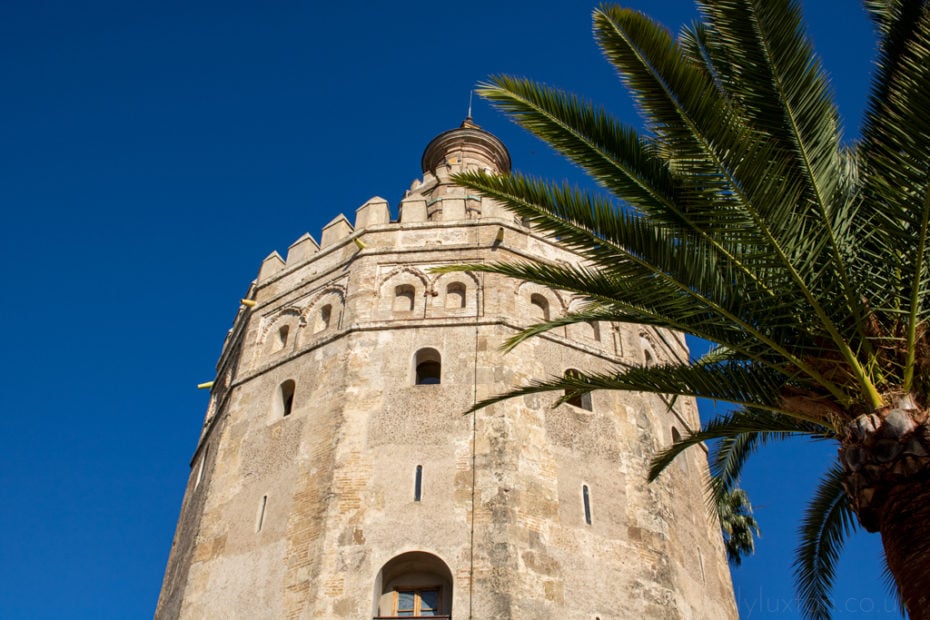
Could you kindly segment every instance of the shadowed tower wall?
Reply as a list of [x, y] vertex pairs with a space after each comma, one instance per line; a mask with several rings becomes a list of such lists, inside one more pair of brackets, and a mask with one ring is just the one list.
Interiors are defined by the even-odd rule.
[[290, 246], [285, 260], [273, 252], [262, 264], [224, 344], [202, 433], [196, 450], [157, 609], [156, 618], [374, 618], [401, 615], [482, 619], [737, 618], [720, 532], [704, 508], [705, 452], [692, 448], [653, 484], [646, 484], [646, 467], [657, 450], [699, 423], [693, 400], [603, 391], [556, 407], [556, 394], [513, 399], [463, 416], [472, 403], [528, 381], [577, 369], [598, 371], [624, 364], [658, 363], [688, 354], [680, 334], [611, 323], [575, 325], [534, 338], [504, 355], [499, 346], [519, 328], [572, 311], [577, 301], [566, 293], [489, 274], [435, 274], [434, 266], [491, 261], [578, 262], [578, 257], [519, 222], [499, 205], [451, 183], [450, 175], [467, 168], [509, 173], [510, 155], [498, 139], [469, 122], [436, 137], [423, 153], [423, 178], [411, 184], [393, 220], [385, 200], [373, 198], [357, 209], [354, 225], [341, 214], [323, 229], [319, 243], [307, 233]]

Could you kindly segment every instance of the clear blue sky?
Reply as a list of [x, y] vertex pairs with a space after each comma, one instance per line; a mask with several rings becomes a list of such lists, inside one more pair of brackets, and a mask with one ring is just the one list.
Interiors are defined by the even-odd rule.
[[[210, 379], [226, 331], [263, 257], [309, 232], [318, 238], [321, 227], [340, 212], [350, 214], [370, 196], [381, 195], [395, 205], [418, 172], [421, 150], [434, 135], [461, 122], [471, 86], [493, 72], [521, 74], [586, 94], [632, 122], [637, 119], [625, 93], [592, 43], [589, 5], [575, 0], [345, 3], [321, 2], [8, 0], [0, 4], [0, 246], [3, 282], [0, 417], [0, 618], [141, 618], [153, 613], [207, 396], [194, 385]], [[790, 565], [799, 515], [815, 481], [835, 451], [801, 442], [760, 455], [744, 479], [764, 531], [756, 556], [732, 573], [743, 617], [797, 618]], [[874, 43], [864, 12], [854, 0], [806, 3], [813, 36], [831, 74], [849, 137], [856, 135], [865, 101]], [[898, 617], [882, 583], [879, 539], [864, 535], [853, 538], [841, 566], [836, 593], [839, 618]], [[516, 169], [546, 176], [578, 178], [575, 171], [477, 99], [473, 116], [509, 146]], [[696, 14], [687, 0], [631, 1], [673, 29]]]

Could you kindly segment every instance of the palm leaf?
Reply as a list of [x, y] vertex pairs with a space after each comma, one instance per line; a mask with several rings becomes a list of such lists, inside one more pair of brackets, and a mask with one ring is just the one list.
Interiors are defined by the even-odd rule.
[[[817, 422], [808, 422], [771, 410], [751, 409], [735, 409], [707, 422], [700, 430], [692, 432], [655, 456], [650, 466], [649, 481], [654, 480], [681, 452], [694, 445], [717, 439], [731, 439], [750, 434], [759, 434], [759, 440], [782, 439], [794, 434], [811, 435], [820, 435], [828, 432], [827, 427]], [[716, 459], [719, 468], [720, 460], [724, 461], [733, 459], [730, 469], [734, 477], [738, 476], [738, 471], [754, 446], [750, 443], [742, 446], [741, 452], [732, 454], [725, 452], [721, 459]], [[722, 477], [720, 469], [712, 472], [712, 485], [715, 478], [720, 480], [717, 484], [721, 487], [734, 478]], [[718, 496], [718, 491], [711, 491], [714, 497]]]
[[866, 117], [861, 150], [863, 185], [863, 199], [867, 204], [881, 202], [884, 208], [860, 223], [860, 227], [872, 229], [866, 249], [872, 255], [882, 255], [885, 259], [877, 266], [869, 266], [869, 293], [875, 304], [886, 307], [891, 319], [905, 324], [904, 340], [900, 348], [907, 353], [901, 363], [901, 382], [906, 390], [912, 387], [915, 372], [917, 341], [921, 335], [918, 326], [930, 319], [930, 265], [928, 261], [928, 235], [930, 231], [930, 180], [927, 173], [930, 168], [930, 102], [925, 95], [930, 86], [930, 9], [922, 2], [870, 2], [870, 7], [883, 35], [880, 45], [879, 69]]
[[[640, 309], [642, 313], [666, 317], [670, 326], [743, 351], [747, 359], [764, 360], [766, 355], [778, 355], [780, 363], [787, 364], [842, 401], [846, 398], [839, 388], [784, 345], [797, 337], [798, 317], [810, 315], [795, 306], [797, 296], [786, 295], [777, 300], [749, 295], [730, 287], [743, 281], [731, 273], [716, 268], [711, 249], [695, 240], [683, 245], [680, 238], [635, 216], [609, 211], [609, 204], [585, 193], [519, 176], [502, 177], [475, 173], [457, 175], [456, 181], [503, 202], [519, 216], [528, 218], [542, 230], [559, 237], [561, 242], [580, 251], [603, 268], [597, 273], [581, 268], [537, 266], [526, 263], [452, 266], [439, 271], [470, 270], [491, 271], [553, 287], [569, 290]], [[779, 316], [783, 321], [784, 334], [779, 334]], [[766, 325], [767, 331], [760, 330], [758, 325]], [[728, 308], [723, 302], [737, 304]], [[713, 297], [702, 291], [714, 291]]]
[[815, 620], [828, 620], [831, 616], [832, 605], [829, 596], [834, 581], [836, 565], [845, 540], [856, 528], [856, 520], [842, 485], [843, 469], [835, 464], [822, 480], [805, 513], [800, 529], [801, 542], [796, 551], [795, 566], [796, 583], [802, 608], [807, 618]]
[[[827, 259], [820, 269], [821, 279], [810, 284], [823, 297], [835, 297], [857, 320], [850, 323], [854, 329], [862, 325], [861, 301], [855, 292], [846, 261], [846, 247], [851, 241], [844, 233], [843, 223], [849, 219], [852, 203], [838, 198], [841, 161], [839, 157], [840, 132], [837, 111], [832, 102], [827, 78], [804, 33], [798, 4], [787, 0], [743, 0], [729, 3], [705, 3], [702, 8], [709, 20], [709, 28], [722, 40], [721, 49], [739, 51], [727, 57], [728, 79], [724, 81], [728, 94], [741, 103], [737, 108], [747, 124], [779, 145], [779, 149], [791, 155], [796, 163], [791, 169], [804, 179], [804, 198], [800, 206], [819, 222], [806, 230], [806, 237], [826, 251], [806, 256], [811, 269]], [[841, 291], [833, 292], [833, 281], [842, 284]]]
[[739, 364], [723, 364], [711, 366], [685, 366], [672, 364], [646, 367], [630, 367], [614, 373], [590, 373], [578, 372], [545, 380], [533, 380], [527, 385], [513, 389], [507, 393], [482, 400], [471, 407], [467, 412], [473, 412], [508, 399], [546, 392], [560, 391], [567, 394], [556, 401], [557, 405], [577, 395], [601, 389], [643, 392], [665, 395], [688, 396], [714, 399], [744, 405], [752, 404], [755, 409], [787, 414], [779, 405], [777, 396], [780, 380], [777, 374], [756, 366]]

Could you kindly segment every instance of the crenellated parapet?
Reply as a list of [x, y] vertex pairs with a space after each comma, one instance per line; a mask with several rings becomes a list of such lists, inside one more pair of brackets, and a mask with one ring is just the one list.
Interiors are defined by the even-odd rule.
[[[444, 132], [431, 141], [425, 150], [421, 161], [423, 177], [414, 181], [399, 204], [397, 218], [393, 219], [388, 201], [379, 196], [372, 197], [356, 209], [354, 226], [344, 214], [340, 214], [320, 230], [319, 244], [309, 233], [302, 234], [288, 249], [285, 261], [276, 251], [263, 260], [258, 279], [260, 286], [282, 274], [354, 239], [360, 249], [366, 247], [368, 242], [360, 238], [368, 231], [399, 231], [416, 224], [458, 224], [495, 218], [513, 220], [497, 202], [453, 183], [453, 175], [464, 171], [479, 170], [499, 174], [508, 174], [511, 166], [509, 153], [499, 139], [475, 125], [469, 117], [459, 128]], [[385, 245], [385, 237], [379, 239], [379, 245]], [[386, 245], [391, 247], [392, 239], [386, 239]]]

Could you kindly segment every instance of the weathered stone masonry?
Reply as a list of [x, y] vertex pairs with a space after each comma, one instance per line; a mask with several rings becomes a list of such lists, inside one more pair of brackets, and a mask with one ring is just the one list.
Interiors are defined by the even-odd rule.
[[370, 618], [403, 612], [481, 619], [735, 618], [737, 614], [719, 530], [705, 511], [702, 492], [707, 455], [695, 448], [653, 484], [645, 483], [648, 461], [657, 449], [698, 422], [694, 402], [639, 394], [595, 393], [589, 401], [553, 407], [554, 395], [509, 400], [465, 416], [472, 403], [537, 377], [660, 361], [687, 353], [680, 335], [618, 324], [576, 325], [527, 341], [505, 356], [499, 346], [519, 329], [539, 319], [569, 313], [577, 302], [565, 293], [485, 274], [435, 274], [434, 266], [496, 260], [577, 261], [578, 257], [523, 225], [497, 203], [450, 183], [450, 174], [471, 168], [509, 173], [510, 156], [498, 139], [468, 121], [431, 141], [422, 158], [423, 177], [408, 189], [395, 221], [385, 200], [373, 198], [357, 209], [354, 226], [341, 214], [323, 229], [319, 245], [308, 233], [296, 240], [283, 260], [276, 252], [265, 259], [223, 347], [155, 617], [159, 618]]

